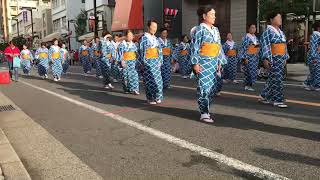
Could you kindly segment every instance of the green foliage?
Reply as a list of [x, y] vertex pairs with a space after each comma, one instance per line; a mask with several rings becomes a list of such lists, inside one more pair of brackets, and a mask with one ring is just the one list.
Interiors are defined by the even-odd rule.
[[76, 36], [77, 39], [81, 36], [87, 33], [87, 24], [88, 20], [87, 13], [86, 11], [82, 9], [79, 15], [77, 16], [75, 26], [74, 24], [75, 28]]
[[30, 47], [30, 45], [27, 40], [27, 39], [24, 38], [20, 36], [21, 37], [14, 37], [12, 40], [12, 41], [16, 47], [17, 46], [19, 49], [23, 49], [23, 45], [26, 44]]
[[0, 51], [4, 51], [4, 50], [8, 45], [8, 43], [1, 43], [0, 46]]
[[276, 11], [280, 12], [284, 15], [288, 13], [293, 13], [300, 16], [303, 15], [307, 16], [311, 14], [312, 14], [312, 0], [260, 0], [260, 15], [259, 19], [262, 20], [267, 20], [268, 13], [273, 12], [271, 11]]

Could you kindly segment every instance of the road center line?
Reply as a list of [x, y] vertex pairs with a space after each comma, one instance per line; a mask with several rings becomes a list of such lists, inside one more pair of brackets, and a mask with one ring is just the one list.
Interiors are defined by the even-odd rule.
[[40, 87], [34, 85], [23, 81], [19, 81], [28, 86], [47, 93], [64, 100], [82, 107], [87, 109], [93, 111], [120, 122], [154, 136], [173, 144], [197, 153], [233, 168], [244, 172], [254, 176], [262, 179], [287, 180], [288, 178], [249, 164], [243, 162], [206, 148], [189, 142], [171, 135], [149, 127], [143, 125], [134, 121], [96, 107], [73, 99], [59, 94]]

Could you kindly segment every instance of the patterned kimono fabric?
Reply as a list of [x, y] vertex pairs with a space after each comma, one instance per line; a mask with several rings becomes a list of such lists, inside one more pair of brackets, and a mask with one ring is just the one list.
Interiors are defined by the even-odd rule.
[[261, 97], [268, 102], [273, 103], [284, 103], [284, 83], [283, 85], [284, 77], [284, 70], [286, 61], [289, 57], [287, 50], [286, 39], [284, 33], [280, 30], [277, 29], [272, 26], [268, 25], [267, 29], [262, 35], [261, 39], [262, 61], [267, 59], [270, 63], [271, 67], [267, 82], [266, 83], [264, 88], [261, 93]]
[[31, 69], [31, 62], [33, 59], [32, 53], [27, 49], [26, 50], [22, 50], [21, 53], [20, 57], [21, 61], [21, 63], [23, 71], [24, 74], [28, 74], [29, 76]]
[[217, 71], [219, 65], [223, 65], [227, 63], [226, 58], [223, 52], [221, 44], [220, 34], [218, 28], [214, 27], [210, 27], [203, 23], [196, 28], [194, 36], [192, 40], [191, 61], [193, 65], [199, 64], [202, 70], [196, 75], [198, 84], [197, 91], [198, 102], [201, 118], [210, 118], [209, 109], [210, 109], [210, 105], [213, 101], [215, 95], [218, 89], [217, 84]]
[[92, 51], [93, 51], [92, 55], [92, 59], [94, 60], [96, 71], [96, 77], [100, 77], [102, 76], [101, 61], [101, 43], [97, 44], [98, 43], [93, 43], [92, 46]]
[[142, 36], [140, 44], [140, 62], [144, 67], [144, 72], [143, 72], [146, 91], [146, 97], [149, 102], [154, 102], [156, 101], [160, 102], [163, 98], [163, 82], [161, 72], [161, 68], [163, 60], [162, 49], [156, 37], [155, 36], [148, 33], [146, 33]]
[[68, 49], [62, 48], [61, 48], [64, 53], [63, 56], [64, 60], [63, 69], [63, 73], [65, 73], [66, 75], [68, 68], [69, 70], [70, 62], [70, 55], [68, 51], [66, 50]]
[[101, 40], [101, 47], [102, 55], [100, 63], [103, 77], [104, 77], [104, 85], [106, 85], [110, 83], [111, 69], [111, 64], [113, 60], [116, 56], [115, 54], [115, 50], [113, 45], [108, 39], [104, 38], [102, 39]]
[[238, 54], [238, 49], [237, 44], [233, 41], [225, 41], [227, 42], [223, 45], [223, 49], [227, 59], [227, 64], [224, 69], [224, 74], [223, 78], [230, 81], [234, 81], [236, 79], [237, 71], [237, 66], [239, 61]]
[[173, 57], [172, 58], [173, 47], [171, 42], [167, 39], [163, 40], [160, 36], [158, 39], [158, 40], [162, 49], [163, 55], [163, 64], [161, 68], [161, 72], [163, 81], [163, 88], [165, 89], [169, 87], [170, 86], [171, 76], [171, 61]]
[[319, 91], [320, 89], [320, 32], [318, 31], [314, 31], [310, 39], [310, 48], [307, 60], [307, 64], [309, 67], [310, 75], [309, 73], [307, 80], [303, 83], [308, 87], [305, 89], [310, 90], [315, 90]]
[[242, 44], [240, 58], [242, 59], [246, 59], [248, 60], [248, 64], [244, 64], [245, 77], [244, 84], [247, 87], [252, 87], [255, 82], [257, 79], [258, 72], [259, 58], [259, 42], [256, 36], [248, 33], [243, 39]]
[[117, 55], [118, 53], [117, 54], [119, 43], [120, 42], [116, 42], [112, 41], [112, 43], [114, 47], [115, 53], [114, 53], [116, 56], [113, 58], [115, 58], [111, 65], [112, 72], [112, 76], [114, 80], [114, 82], [117, 82], [120, 78], [121, 80], [121, 73], [122, 69], [121, 69], [119, 64], [117, 60], [118, 58], [116, 57]]
[[130, 42], [122, 41], [118, 47], [118, 53], [117, 57], [119, 63], [124, 62], [125, 66], [126, 67], [122, 67], [123, 71], [123, 88], [124, 92], [129, 93], [139, 92], [139, 79], [137, 70], [137, 66], [138, 60], [137, 62], [138, 56], [137, 55], [138, 50], [136, 46], [133, 42]]
[[48, 56], [49, 50], [46, 48], [38, 48], [35, 54], [36, 54], [36, 58], [39, 59], [38, 68], [38, 72], [39, 76], [45, 77], [43, 76], [47, 77], [48, 73], [49, 65], [49, 54]]
[[178, 59], [180, 71], [181, 75], [185, 78], [190, 75], [191, 71], [191, 66], [190, 55], [189, 50], [190, 52], [190, 45], [187, 43], [181, 42], [177, 48], [175, 57]]
[[52, 73], [55, 80], [60, 80], [63, 69], [62, 65], [64, 52], [59, 46], [51, 46], [51, 48], [49, 50], [49, 61], [53, 62], [52, 63]]
[[91, 48], [86, 46], [82, 45], [79, 50], [79, 58], [83, 66], [84, 73], [86, 74], [90, 72], [92, 68], [90, 60], [91, 52]]

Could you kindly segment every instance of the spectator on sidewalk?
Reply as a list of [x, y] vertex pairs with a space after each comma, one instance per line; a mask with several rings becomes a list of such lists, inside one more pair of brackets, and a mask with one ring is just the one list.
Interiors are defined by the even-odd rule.
[[17, 48], [11, 40], [9, 43], [9, 45], [4, 51], [4, 53], [6, 57], [8, 64], [9, 69], [10, 77], [12, 80], [13, 70], [14, 70], [13, 65], [13, 58], [19, 56], [20, 56], [20, 51], [18, 47]]

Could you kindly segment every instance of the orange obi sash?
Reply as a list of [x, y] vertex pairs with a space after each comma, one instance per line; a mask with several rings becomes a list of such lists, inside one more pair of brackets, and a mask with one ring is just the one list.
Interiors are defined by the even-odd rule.
[[51, 59], [59, 59], [60, 57], [60, 52], [53, 52], [51, 57], [53, 58]]
[[158, 58], [159, 57], [158, 50], [157, 48], [148, 48], [146, 51], [146, 59], [151, 59]]
[[123, 55], [123, 60], [127, 61], [130, 60], [136, 60], [136, 53], [134, 52], [125, 52]]
[[96, 56], [100, 56], [101, 55], [101, 51], [97, 50], [95, 50], [94, 53]]
[[22, 57], [24, 59], [30, 59], [30, 55], [28, 54], [23, 54]]
[[171, 49], [169, 48], [164, 48], [162, 49], [163, 55], [168, 56], [171, 54]]
[[271, 49], [272, 55], [285, 55], [286, 53], [286, 44], [284, 43], [280, 43], [276, 44], [271, 44]]
[[254, 45], [249, 45], [247, 50], [247, 54], [252, 55], [258, 54], [259, 50], [259, 48]]
[[81, 50], [81, 55], [84, 56], [88, 56], [89, 55], [89, 51], [87, 50], [83, 50], [82, 52]]
[[108, 54], [106, 54], [105, 57], [107, 58], [111, 58], [112, 56], [112, 54], [110, 53]]
[[180, 53], [182, 55], [187, 55], [188, 54], [188, 50], [181, 50]]
[[39, 53], [39, 58], [46, 59], [44, 58], [48, 58], [48, 54], [44, 52], [40, 52], [42, 53]]
[[233, 57], [237, 55], [237, 51], [234, 49], [230, 49], [229, 51], [228, 49], [227, 55], [231, 57]]
[[219, 55], [220, 50], [221, 46], [219, 44], [215, 43], [210, 43], [204, 42], [206, 43], [203, 43], [200, 50], [200, 54], [201, 56], [216, 57]]

